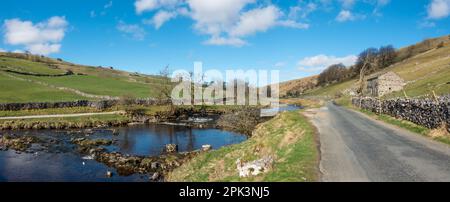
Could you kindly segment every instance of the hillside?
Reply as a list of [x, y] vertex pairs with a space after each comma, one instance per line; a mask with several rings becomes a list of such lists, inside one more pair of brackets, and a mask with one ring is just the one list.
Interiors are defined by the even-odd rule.
[[298, 96], [302, 94], [306, 91], [314, 88], [317, 84], [317, 80], [318, 76], [313, 76], [300, 79], [284, 82], [279, 84], [280, 95], [281, 97], [292, 96]]
[[[450, 36], [444, 36], [439, 38], [429, 39], [413, 45], [402, 48], [397, 51], [396, 63], [375, 73], [393, 71], [406, 81], [405, 92], [408, 97], [415, 97], [431, 95], [433, 90], [437, 95], [450, 94]], [[307, 96], [321, 96], [332, 97], [339, 94], [349, 96], [357, 84], [357, 78], [323, 87], [318, 87], [308, 91], [304, 94]], [[391, 93], [385, 96], [386, 98], [399, 97], [403, 97], [404, 95], [403, 91]]]
[[0, 103], [11, 102], [36, 102], [55, 101], [92, 100], [125, 96], [130, 96], [138, 98], [143, 98], [154, 97], [157, 92], [157, 87], [163, 83], [161, 77], [115, 70], [111, 67], [97, 67], [73, 64], [62, 60], [33, 55], [14, 53], [0, 53], [0, 93]]

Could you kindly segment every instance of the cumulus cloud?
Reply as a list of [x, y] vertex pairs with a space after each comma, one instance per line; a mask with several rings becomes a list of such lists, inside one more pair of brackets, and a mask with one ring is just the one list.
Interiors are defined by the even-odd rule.
[[367, 16], [359, 14], [355, 14], [348, 10], [343, 10], [337, 15], [336, 20], [336, 21], [341, 22], [353, 21], [357, 20], [361, 20], [365, 18]]
[[174, 7], [178, 5], [181, 1], [179, 0], [136, 0], [134, 6], [135, 4], [135, 9], [137, 14], [142, 14], [143, 12], [150, 11], [163, 7]]
[[342, 10], [335, 19], [339, 22], [351, 21], [355, 20], [356, 17], [350, 12], [352, 11], [346, 10]]
[[429, 3], [427, 11], [428, 15], [428, 18], [433, 19], [440, 19], [448, 17], [450, 14], [450, 0], [432, 0], [430, 4]]
[[343, 57], [329, 56], [321, 54], [322, 55], [318, 55], [310, 57], [306, 57], [301, 60], [298, 62], [299, 70], [305, 71], [312, 72], [320, 71], [334, 64], [339, 64], [341, 63], [347, 66], [350, 66], [356, 63], [358, 57], [354, 55], [350, 55]]
[[[204, 42], [204, 44], [215, 45], [223, 45], [242, 46], [246, 44], [245, 37], [259, 32], [263, 32], [275, 26], [281, 26], [299, 29], [305, 29], [309, 27], [309, 24], [300, 23], [292, 19], [286, 19], [284, 13], [276, 6], [269, 3], [264, 6], [257, 4], [257, 0], [187, 0], [183, 1], [179, 0], [136, 0], [135, 5], [136, 13], [141, 14], [148, 11], [157, 11], [150, 20], [145, 20], [145, 24], [153, 24], [157, 30], [166, 22], [178, 16], [185, 16], [194, 20], [194, 29], [202, 34], [209, 35], [209, 39]], [[252, 3], [254, 7], [249, 7]]]
[[[317, 10], [318, 6], [316, 3], [310, 2], [304, 5], [299, 5], [293, 6], [289, 8], [288, 18], [291, 19], [305, 18], [308, 17], [309, 14]], [[298, 2], [301, 3], [303, 2]]]
[[34, 54], [48, 55], [52, 53], [56, 53], [60, 51], [61, 46], [61, 42], [65, 36], [66, 31], [68, 24], [65, 17], [55, 16], [46, 21], [35, 24], [30, 21], [23, 21], [19, 19], [13, 19], [5, 20], [4, 25], [4, 40], [6, 44], [24, 46], [25, 50], [29, 51]]
[[120, 21], [117, 26], [116, 28], [121, 32], [130, 37], [136, 40], [144, 40], [145, 38], [146, 33], [144, 29], [138, 25], [136, 24], [126, 24], [125, 22], [121, 21]]
[[237, 37], [250, 35], [256, 32], [261, 32], [265, 31], [276, 24], [278, 18], [280, 17], [281, 13], [277, 7], [272, 5], [264, 8], [257, 8], [249, 11], [242, 14], [237, 24], [231, 29], [230, 34], [232, 36], [237, 36]]
[[162, 10], [164, 11], [160, 11], [155, 14], [149, 23], [153, 24], [155, 28], [155, 29], [159, 29], [164, 23], [176, 17], [177, 15], [177, 13], [176, 12], [172, 12], [166, 11]]
[[8, 52], [4, 49], [0, 48], [0, 52]]

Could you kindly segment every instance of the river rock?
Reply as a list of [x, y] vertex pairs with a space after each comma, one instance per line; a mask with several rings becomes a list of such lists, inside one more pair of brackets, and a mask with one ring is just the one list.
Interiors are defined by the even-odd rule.
[[157, 181], [160, 177], [160, 174], [157, 172], [153, 173], [153, 175], [149, 178], [153, 181]]
[[212, 146], [210, 145], [202, 145], [202, 151], [206, 151], [204, 152], [209, 151], [212, 149]]
[[174, 153], [178, 152], [178, 145], [174, 144], [167, 144], [165, 147], [165, 151], [168, 153]]
[[107, 171], [106, 174], [107, 177], [111, 178], [113, 175], [114, 174], [110, 171]]
[[241, 159], [236, 160], [237, 168], [240, 177], [244, 177], [255, 176], [259, 175], [259, 174], [267, 172], [272, 167], [273, 161], [273, 157], [269, 156], [264, 157], [264, 158], [250, 162], [245, 163], [241, 161]]
[[113, 129], [112, 132], [112, 134], [116, 136], [117, 135], [119, 135], [119, 131], [117, 129]]
[[158, 169], [159, 165], [159, 163], [157, 162], [152, 162], [150, 167], [152, 167], [150, 168], [154, 170]]

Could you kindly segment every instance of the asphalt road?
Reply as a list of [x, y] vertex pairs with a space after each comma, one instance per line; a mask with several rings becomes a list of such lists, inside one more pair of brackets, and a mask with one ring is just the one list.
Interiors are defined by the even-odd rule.
[[320, 168], [322, 181], [331, 181], [335, 182], [350, 181], [364, 182], [367, 181], [388, 182], [392, 181], [396, 182], [435, 181], [445, 181], [450, 182], [450, 147], [447, 145], [410, 132], [400, 128], [386, 124], [368, 117], [364, 114], [330, 104], [317, 110], [310, 110], [305, 113], [312, 121], [317, 128], [320, 134], [320, 145], [321, 155]]

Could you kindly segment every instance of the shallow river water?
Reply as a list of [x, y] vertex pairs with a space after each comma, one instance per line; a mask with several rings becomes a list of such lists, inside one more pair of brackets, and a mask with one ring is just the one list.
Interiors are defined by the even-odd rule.
[[[111, 139], [115, 140], [114, 144], [105, 148], [110, 151], [116, 151], [125, 154], [144, 156], [155, 156], [161, 154], [165, 145], [170, 143], [177, 144], [180, 152], [200, 149], [202, 145], [209, 144], [215, 149], [228, 145], [239, 143], [246, 140], [246, 136], [240, 134], [214, 129], [193, 129], [182, 126], [149, 124], [117, 128], [115, 128], [119, 135], [113, 135], [111, 130], [94, 130], [94, 133], [88, 136], [84, 134], [69, 134], [65, 131], [56, 131], [52, 130], [40, 131], [25, 131], [3, 132], [1, 133], [14, 133], [20, 135], [30, 135], [37, 136], [53, 143], [44, 150], [38, 145], [33, 145], [29, 152], [24, 152], [20, 153], [13, 150], [4, 151], [0, 151], [0, 181], [80, 181], [84, 182], [89, 181], [149, 181], [149, 176], [143, 175], [119, 176], [114, 169], [83, 156], [76, 151], [76, 146], [70, 142], [70, 138], [77, 137]], [[113, 177], [109, 178], [104, 174], [108, 171], [113, 172]]]

